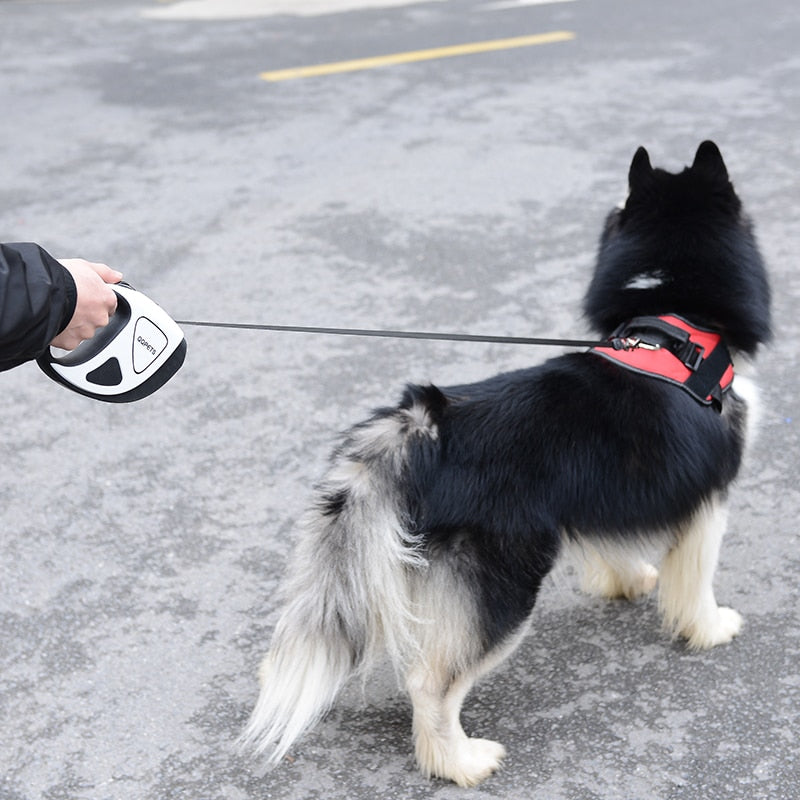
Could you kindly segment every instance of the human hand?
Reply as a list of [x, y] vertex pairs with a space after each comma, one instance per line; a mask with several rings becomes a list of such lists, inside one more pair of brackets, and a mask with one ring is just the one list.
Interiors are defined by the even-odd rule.
[[106, 325], [116, 309], [117, 297], [110, 285], [121, 280], [122, 274], [104, 264], [91, 262], [81, 259], [59, 259], [59, 261], [71, 274], [77, 288], [77, 300], [75, 310], [67, 327], [50, 343], [55, 347], [66, 350], [72, 350], [83, 341], [92, 337], [97, 329]]

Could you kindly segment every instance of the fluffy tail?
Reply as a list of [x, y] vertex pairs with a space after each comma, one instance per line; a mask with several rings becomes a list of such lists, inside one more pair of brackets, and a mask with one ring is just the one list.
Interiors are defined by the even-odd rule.
[[281, 761], [293, 743], [328, 710], [345, 682], [355, 674], [364, 672], [384, 649], [398, 668], [413, 655], [415, 620], [410, 588], [411, 575], [425, 563], [406, 522], [402, 492], [408, 445], [411, 439], [436, 441], [436, 429], [425, 406], [419, 402], [419, 394], [437, 390], [418, 390], [416, 402], [410, 394], [404, 407], [376, 414], [371, 420], [353, 429], [336, 454], [329, 473], [317, 489], [314, 506], [306, 518], [284, 591], [288, 603], [277, 625], [270, 650], [260, 668], [260, 695], [240, 743], [262, 753], [271, 749], [268, 760], [272, 767]]

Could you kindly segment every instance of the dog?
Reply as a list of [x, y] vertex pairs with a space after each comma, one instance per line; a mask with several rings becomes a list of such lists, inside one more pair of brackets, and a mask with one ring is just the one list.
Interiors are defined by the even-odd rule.
[[478, 784], [498, 768], [506, 752], [500, 743], [466, 736], [459, 721], [462, 704], [474, 682], [510, 655], [524, 637], [542, 581], [562, 554], [579, 557], [586, 589], [600, 596], [634, 599], [657, 589], [665, 631], [698, 650], [727, 643], [740, 632], [741, 616], [716, 602], [711, 584], [726, 523], [727, 493], [739, 469], [757, 409], [756, 389], [745, 368], [770, 336], [770, 288], [753, 230], [731, 183], [719, 148], [708, 140], [699, 145], [692, 165], [675, 174], [652, 166], [646, 149], [639, 147], [629, 168], [627, 200], [607, 216], [584, 306], [585, 316], [604, 338], [591, 350], [564, 354], [533, 367], [458, 386], [409, 385], [397, 406], [380, 409], [345, 434], [316, 490], [284, 585], [285, 606], [260, 669], [260, 694], [240, 743], [280, 763], [294, 742], [330, 708], [342, 686], [387, 653], [413, 704], [413, 738], [420, 771], [467, 787]]

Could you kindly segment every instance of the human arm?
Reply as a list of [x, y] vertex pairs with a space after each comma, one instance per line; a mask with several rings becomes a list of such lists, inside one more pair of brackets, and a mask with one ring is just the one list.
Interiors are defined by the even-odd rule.
[[67, 260], [63, 265], [35, 243], [0, 244], [0, 370], [5, 370], [37, 357], [52, 343], [57, 346], [73, 348], [84, 338], [89, 338], [99, 326], [106, 324], [116, 305], [116, 296], [105, 280], [118, 281], [121, 276], [103, 265], [94, 265], [79, 259]]

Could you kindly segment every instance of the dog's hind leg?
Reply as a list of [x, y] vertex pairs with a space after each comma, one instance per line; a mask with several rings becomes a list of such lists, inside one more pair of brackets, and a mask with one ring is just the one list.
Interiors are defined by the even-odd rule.
[[[433, 561], [428, 577], [418, 587], [420, 632], [418, 656], [408, 667], [404, 678], [413, 706], [413, 730], [416, 758], [421, 771], [428, 777], [435, 776], [451, 780], [462, 786], [475, 786], [499, 768], [506, 749], [498, 742], [467, 736], [461, 726], [460, 713], [465, 698], [476, 681], [501, 663], [520, 643], [528, 626], [525, 619], [487, 651], [482, 634], [477, 598], [472, 595], [464, 578], [459, 578], [440, 562]], [[535, 592], [529, 598], [532, 605]]]
[[437, 672], [421, 664], [411, 670], [407, 677], [407, 686], [413, 705], [413, 730], [417, 763], [427, 777], [435, 776], [451, 780], [461, 786], [467, 787], [476, 785], [491, 775], [499, 766], [506, 753], [503, 745], [495, 741], [467, 737], [460, 723], [460, 714], [463, 701], [476, 680], [484, 670], [478, 669], [465, 673], [453, 680], [443, 672]]
[[718, 606], [715, 599], [712, 584], [720, 547], [727, 520], [727, 507], [723, 498], [716, 496], [699, 509], [681, 531], [677, 543], [667, 554], [661, 566], [659, 586], [659, 605], [663, 615], [665, 625], [670, 631], [687, 639], [689, 647], [703, 649], [726, 643], [739, 633], [742, 623], [741, 617], [734, 609]]

